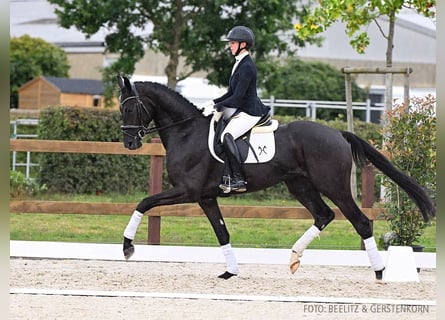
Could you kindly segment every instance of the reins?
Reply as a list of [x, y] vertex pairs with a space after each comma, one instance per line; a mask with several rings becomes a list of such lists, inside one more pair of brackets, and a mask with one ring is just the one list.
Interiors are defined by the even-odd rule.
[[[121, 129], [123, 133], [133, 139], [137, 137], [142, 138], [146, 135], [164, 130], [171, 127], [184, 123], [189, 121], [200, 116], [201, 115], [195, 115], [161, 127], [151, 126], [153, 127], [147, 127], [142, 123], [141, 112], [141, 108], [148, 116], [151, 122], [153, 118], [148, 110], [142, 101], [133, 83], [131, 84], [132, 90], [135, 94], [135, 95], [125, 98], [120, 104], [122, 108], [125, 103], [130, 100], [135, 99], [137, 100], [137, 104], [138, 118], [140, 125], [122, 125]], [[136, 134], [137, 135], [133, 135], [128, 132], [130, 130], [138, 130]]]

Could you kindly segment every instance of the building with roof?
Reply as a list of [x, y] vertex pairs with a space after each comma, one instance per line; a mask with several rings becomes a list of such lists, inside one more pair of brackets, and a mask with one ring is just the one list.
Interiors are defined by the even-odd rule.
[[103, 86], [101, 80], [85, 79], [77, 79], [39, 76], [26, 83], [18, 89], [19, 97], [18, 109], [40, 109], [49, 106], [65, 106], [94, 107], [104, 107]]

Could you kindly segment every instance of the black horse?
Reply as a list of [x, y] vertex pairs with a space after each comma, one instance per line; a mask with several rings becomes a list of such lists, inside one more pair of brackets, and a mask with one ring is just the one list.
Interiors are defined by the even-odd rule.
[[[248, 183], [246, 192], [254, 192], [284, 182], [292, 195], [312, 213], [315, 224], [309, 228], [292, 247], [290, 263], [291, 273], [295, 272], [299, 266], [301, 257], [305, 248], [334, 218], [334, 211], [322, 200], [322, 194], [330, 199], [351, 223], [364, 242], [371, 266], [375, 272], [377, 280], [381, 279], [384, 266], [377, 249], [369, 220], [356, 204], [351, 193], [350, 181], [352, 160], [359, 166], [369, 161], [382, 172], [398, 184], [415, 202], [421, 211], [425, 222], [435, 215], [435, 206], [418, 183], [394, 167], [389, 161], [367, 142], [352, 133], [338, 130], [309, 121], [297, 121], [282, 125], [275, 131], [276, 153], [272, 160], [265, 163], [253, 164], [244, 164], [244, 172]], [[144, 213], [155, 206], [197, 202], [210, 221], [224, 254], [227, 270], [218, 277], [227, 279], [238, 274], [238, 266], [230, 244], [230, 237], [216, 199], [222, 195], [218, 186], [225, 166], [213, 158], [208, 147], [208, 134], [211, 117], [204, 115], [202, 111], [176, 92], [161, 84], [146, 82], [131, 83], [128, 78], [118, 76], [118, 84], [121, 90], [120, 106], [123, 122], [122, 130], [125, 147], [133, 150], [142, 146], [141, 138], [148, 133], [157, 131], [166, 150], [166, 165], [172, 189], [145, 198], [137, 206], [124, 232], [123, 252], [127, 260], [134, 252], [133, 240], [136, 230]], [[148, 127], [153, 120], [154, 126]]]

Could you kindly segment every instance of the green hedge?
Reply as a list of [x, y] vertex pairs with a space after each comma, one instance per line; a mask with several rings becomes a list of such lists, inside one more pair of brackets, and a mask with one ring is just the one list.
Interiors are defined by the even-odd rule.
[[[40, 153], [39, 158], [40, 170], [39, 183], [47, 186], [48, 192], [83, 194], [88, 194], [108, 192], [129, 193], [136, 191], [147, 191], [149, 176], [149, 156], [85, 154], [65, 153]], [[106, 109], [65, 107], [49, 107], [41, 111], [38, 132], [39, 139], [50, 140], [93, 141], [102, 141], [117, 142], [122, 141], [122, 134], [120, 129], [121, 119], [119, 111]]]

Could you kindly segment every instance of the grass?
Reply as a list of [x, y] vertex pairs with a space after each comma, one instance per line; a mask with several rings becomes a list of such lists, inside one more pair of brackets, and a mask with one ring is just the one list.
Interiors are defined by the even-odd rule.
[[[10, 240], [17, 240], [91, 242], [98, 243], [121, 243], [123, 231], [128, 223], [129, 215], [87, 215], [65, 214], [21, 214], [10, 214]], [[231, 236], [231, 242], [234, 247], [290, 248], [295, 241], [313, 224], [312, 220], [270, 219], [254, 219], [226, 218], [226, 224]], [[217, 241], [209, 222], [206, 217], [162, 217], [161, 224], [161, 245], [188, 245], [211, 246], [218, 245]], [[360, 238], [348, 221], [335, 220], [310, 244], [309, 248], [316, 249], [360, 249]], [[56, 195], [39, 197], [40, 200], [60, 200], [114, 202], [138, 202], [146, 195], [140, 194], [131, 196], [117, 195], [95, 197], [89, 196], [76, 196]], [[436, 251], [436, 224], [432, 223], [426, 230], [419, 243], [425, 246], [425, 251]], [[146, 243], [148, 238], [147, 232], [148, 218], [144, 217], [135, 238], [135, 243]], [[390, 230], [385, 221], [379, 220], [374, 222], [374, 235], [377, 241], [380, 236]], [[221, 199], [220, 204], [260, 205], [257, 200], [249, 201], [245, 199]], [[263, 205], [298, 205], [289, 201], [270, 200], [259, 203]]]

